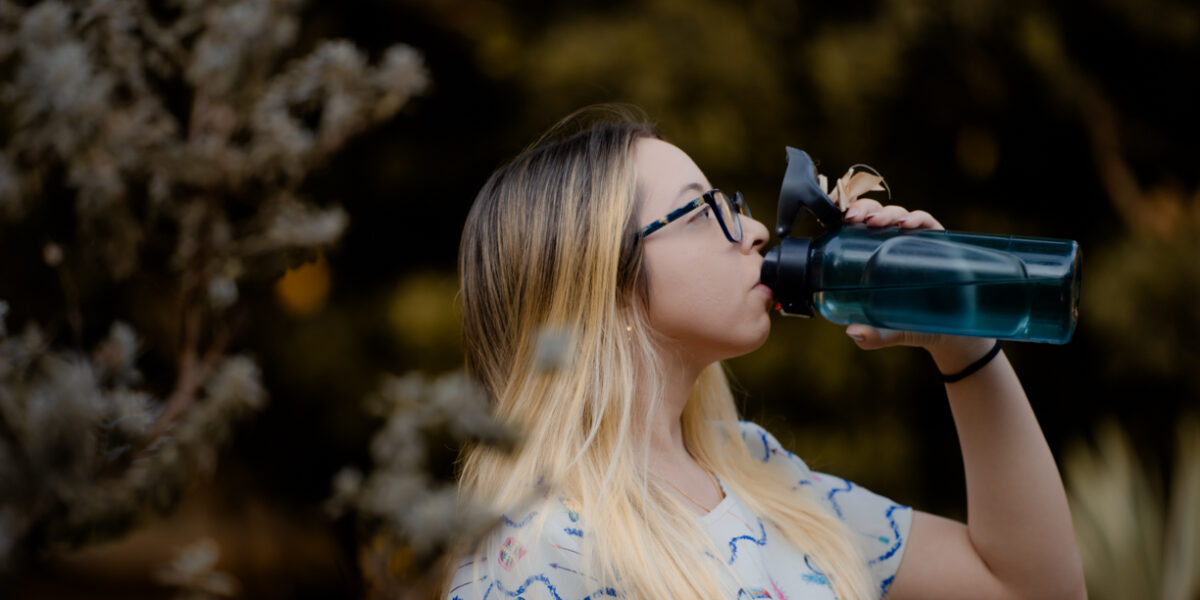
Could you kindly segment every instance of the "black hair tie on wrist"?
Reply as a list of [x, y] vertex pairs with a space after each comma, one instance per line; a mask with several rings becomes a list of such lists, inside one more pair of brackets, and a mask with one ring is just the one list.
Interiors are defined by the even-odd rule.
[[958, 373], [949, 375], [942, 374], [942, 378], [945, 383], [951, 383], [956, 382], [976, 372], [988, 364], [1001, 350], [1001, 341], [997, 339], [992, 348], [981, 358], [968, 366]]

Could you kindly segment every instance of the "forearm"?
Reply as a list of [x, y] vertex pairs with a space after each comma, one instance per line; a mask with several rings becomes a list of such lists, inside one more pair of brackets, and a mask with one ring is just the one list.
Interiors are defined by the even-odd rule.
[[[955, 383], [945, 385], [961, 446], [967, 487], [968, 531], [972, 544], [994, 575], [1021, 597], [1079, 597], [1083, 591], [1082, 573], [1065, 492], [1053, 457], [1017, 377], [1003, 352], [979, 371]], [[956, 373], [989, 348], [991, 340], [955, 340], [945, 346], [930, 351], [942, 373]]]

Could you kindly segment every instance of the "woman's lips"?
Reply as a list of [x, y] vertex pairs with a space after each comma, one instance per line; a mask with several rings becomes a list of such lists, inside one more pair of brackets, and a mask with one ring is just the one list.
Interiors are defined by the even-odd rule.
[[773, 291], [767, 286], [761, 283], [757, 283], [752, 289], [753, 290], [759, 291], [767, 295], [769, 299], [773, 300]]

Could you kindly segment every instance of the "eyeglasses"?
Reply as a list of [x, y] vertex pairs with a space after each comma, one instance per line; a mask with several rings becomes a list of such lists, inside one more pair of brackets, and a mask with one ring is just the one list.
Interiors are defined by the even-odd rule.
[[741, 220], [736, 215], [751, 217], [750, 210], [740, 192], [735, 192], [732, 198], [718, 189], [713, 189], [643, 228], [640, 232], [641, 237], [645, 237], [689, 213], [703, 204], [707, 203], [715, 215], [726, 238], [732, 243], [740, 243], [742, 239], [742, 233]]

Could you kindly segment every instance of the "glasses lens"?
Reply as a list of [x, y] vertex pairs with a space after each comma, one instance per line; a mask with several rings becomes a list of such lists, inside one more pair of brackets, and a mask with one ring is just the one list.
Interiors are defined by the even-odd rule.
[[753, 218], [749, 207], [745, 200], [741, 192], [735, 192], [733, 199], [735, 206], [740, 214]]
[[740, 242], [742, 238], [742, 231], [740, 218], [738, 218], [738, 209], [731, 198], [722, 192], [716, 191], [714, 195], [719, 212], [720, 219], [735, 242]]

